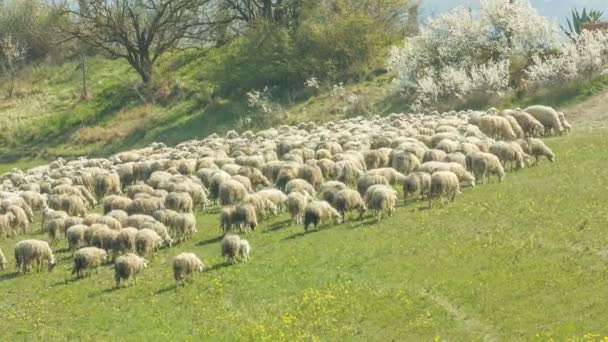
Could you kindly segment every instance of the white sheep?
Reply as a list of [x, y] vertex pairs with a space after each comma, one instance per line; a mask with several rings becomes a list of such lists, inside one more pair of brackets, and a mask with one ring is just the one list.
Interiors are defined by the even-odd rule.
[[205, 267], [203, 263], [194, 253], [190, 253], [184, 252], [174, 257], [173, 262], [173, 272], [176, 283], [178, 286], [180, 283], [185, 286], [185, 278], [192, 278], [194, 273], [197, 272], [202, 273]]
[[14, 254], [16, 262], [16, 266], [19, 270], [20, 273], [24, 273], [29, 270], [30, 263], [35, 262], [37, 272], [41, 271], [43, 261], [48, 262], [48, 270], [51, 271], [57, 263], [48, 242], [40, 240], [29, 239], [27, 240], [22, 240], [15, 245]]
[[385, 213], [390, 217], [394, 213], [397, 200], [397, 193], [392, 187], [385, 185], [372, 185], [367, 191], [365, 195], [365, 204], [369, 210], [373, 210], [377, 216], [377, 220], [380, 221], [383, 217]]
[[450, 171], [438, 171], [431, 176], [431, 188], [429, 198], [429, 207], [433, 206], [432, 205], [432, 200], [439, 197], [442, 201], [445, 196], [452, 201], [455, 199], [456, 194], [460, 193], [459, 183], [460, 183], [456, 174]]
[[353, 210], [359, 210], [359, 219], [363, 217], [367, 209], [367, 208], [359, 192], [351, 189], [346, 189], [338, 192], [336, 199], [336, 204], [335, 208], [340, 214], [342, 218], [342, 222], [346, 221], [345, 220], [345, 216], [346, 212]]
[[147, 267], [147, 263], [145, 259], [135, 254], [130, 253], [119, 257], [115, 260], [114, 268], [115, 272], [114, 278], [116, 283], [116, 288], [120, 287], [120, 283], [124, 280], [126, 282], [129, 278], [133, 278], [133, 281], [136, 285], [137, 281], [136, 276], [142, 272]]
[[72, 271], [72, 275], [76, 274], [78, 278], [82, 277], [83, 273], [82, 272], [86, 270], [96, 270], [107, 261], [108, 254], [105, 250], [95, 247], [85, 247], [76, 251], [74, 255], [73, 266]]
[[556, 110], [550, 107], [546, 106], [536, 105], [537, 106], [532, 106], [525, 109], [523, 111], [531, 115], [541, 123], [543, 124], [545, 130], [545, 134], [562, 134], [564, 130]]
[[306, 206], [304, 214], [304, 228], [307, 233], [310, 225], [312, 225], [316, 228], [321, 224], [332, 219], [336, 219], [336, 223], [340, 219], [340, 215], [328, 202], [324, 201], [312, 201]]

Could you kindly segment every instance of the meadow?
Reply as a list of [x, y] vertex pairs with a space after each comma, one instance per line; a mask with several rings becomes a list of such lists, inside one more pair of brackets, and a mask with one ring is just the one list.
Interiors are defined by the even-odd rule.
[[[427, 209], [427, 203], [400, 204], [396, 215], [379, 223], [369, 216], [360, 221], [352, 219], [341, 225], [328, 225], [305, 235], [302, 225], [292, 225], [286, 215], [262, 223], [255, 232], [245, 237], [252, 245], [251, 261], [227, 266], [220, 255], [217, 207], [197, 214], [198, 232], [194, 240], [157, 253], [134, 285], [114, 290], [113, 267], [108, 265], [85, 279], [71, 280], [71, 257], [63, 241], [54, 247], [60, 264], [50, 273], [19, 275], [14, 273], [13, 245], [24, 236], [0, 240], [10, 265], [0, 275], [1, 310], [0, 335], [1, 340], [260, 340], [264, 341], [323, 340], [555, 340], [594, 341], [607, 334], [608, 311], [604, 310], [608, 297], [607, 279], [608, 235], [604, 232], [608, 224], [607, 196], [608, 172], [602, 156], [608, 148], [605, 129], [578, 129], [570, 135], [545, 140], [558, 157], [555, 163], [544, 161], [538, 166], [508, 174], [505, 180], [467, 189], [452, 203]], [[184, 287], [176, 288], [171, 269], [171, 258], [183, 251], [195, 252], [203, 260], [207, 269]], [[32, 225], [33, 237], [43, 238], [38, 221]]]

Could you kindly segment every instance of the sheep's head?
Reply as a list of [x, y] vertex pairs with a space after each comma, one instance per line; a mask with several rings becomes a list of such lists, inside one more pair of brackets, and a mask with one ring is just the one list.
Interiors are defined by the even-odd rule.
[[48, 270], [49, 272], [53, 270], [56, 265], [56, 261], [54, 257], [52, 255], [51, 257], [48, 264]]
[[204, 267], [205, 267], [203, 263], [201, 262], [198, 266], [198, 272], [201, 273], [204, 271]]

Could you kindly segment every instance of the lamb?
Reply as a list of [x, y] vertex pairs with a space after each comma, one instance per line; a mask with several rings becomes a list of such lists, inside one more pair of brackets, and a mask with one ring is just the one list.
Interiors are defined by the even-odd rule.
[[69, 248], [73, 254], [78, 248], [84, 247], [85, 243], [84, 236], [86, 231], [90, 228], [85, 225], [80, 224], [72, 226], [66, 230], [66, 236], [68, 243]]
[[240, 243], [241, 240], [239, 236], [235, 234], [226, 234], [223, 238], [221, 242], [221, 256], [224, 257], [226, 262], [233, 263], [237, 261], [239, 256], [241, 244]]
[[163, 244], [163, 240], [154, 230], [150, 229], [140, 229], [136, 235], [135, 242], [136, 250], [139, 255], [144, 256], [150, 253], [156, 252]]
[[442, 201], [444, 196], [453, 201], [455, 198], [456, 194], [460, 193], [459, 180], [455, 173], [448, 171], [438, 171], [432, 175], [431, 180], [431, 188], [429, 198], [429, 207], [433, 206], [432, 205], [432, 200], [439, 197]]
[[523, 111], [530, 114], [542, 124], [543, 124], [545, 130], [545, 134], [562, 134], [564, 130], [560, 120], [557, 112], [551, 107], [545, 106], [535, 105], [537, 106], [532, 106], [525, 109]]
[[301, 179], [293, 179], [287, 183], [285, 187], [285, 192], [288, 196], [291, 193], [296, 191], [301, 192], [307, 193], [310, 197], [315, 197], [316, 193], [316, 192], [313, 186], [305, 180]]
[[566, 119], [564, 113], [562, 112], [557, 112], [560, 122], [564, 130], [567, 134], [571, 132], [572, 127]]
[[495, 174], [497, 177], [499, 182], [501, 182], [505, 176], [504, 169], [498, 157], [493, 154], [489, 153], [481, 152], [473, 153], [466, 157], [471, 157], [471, 167], [476, 179], [480, 179], [483, 183], [487, 175]]
[[391, 217], [395, 210], [395, 206], [397, 201], [397, 193], [392, 187], [385, 185], [378, 185], [374, 185], [368, 189], [365, 195], [365, 203], [368, 209], [372, 210], [378, 215], [377, 218], [378, 221], [382, 219], [385, 212]]
[[352, 210], [359, 210], [359, 219], [361, 219], [366, 212], [367, 208], [359, 192], [350, 189], [346, 189], [341, 191], [337, 194], [336, 203], [336, 209], [340, 214], [342, 218], [342, 222], [346, 221], [345, 220], [345, 213]]
[[[359, 178], [357, 184], [357, 189], [360, 195], [364, 196], [370, 186], [381, 184], [384, 185], [389, 185], [388, 181], [383, 175], [379, 174], [372, 174], [368, 172]], [[333, 205], [335, 206], [335, 202]], [[337, 193], [336, 198], [337, 200]]]
[[185, 279], [189, 277], [192, 278], [194, 273], [197, 272], [202, 273], [205, 267], [202, 261], [193, 253], [188, 253], [184, 252], [174, 257], [173, 262], [173, 272], [175, 281], [178, 286], [180, 282], [185, 286]]
[[120, 287], [121, 280], [128, 281], [128, 279], [132, 277], [135, 284], [137, 283], [136, 277], [140, 273], [147, 267], [147, 263], [145, 259], [137, 255], [129, 253], [129, 254], [124, 255], [117, 258], [114, 265], [115, 274], [114, 276], [116, 283], [116, 288]]
[[306, 193], [298, 192], [293, 192], [288, 195], [286, 203], [287, 209], [290, 214], [292, 222], [296, 224], [303, 224], [304, 211], [308, 203], [312, 201], [312, 197]]
[[182, 192], [172, 192], [168, 194], [165, 200], [165, 207], [174, 211], [179, 212], [191, 213], [193, 209], [193, 202], [191, 197], [188, 193]]
[[482, 132], [488, 136], [496, 139], [511, 140], [515, 140], [517, 137], [511, 126], [511, 125], [507, 119], [503, 117], [495, 115], [486, 115], [479, 118], [479, 127]]
[[322, 224], [327, 221], [333, 219], [338, 220], [340, 219], [340, 215], [328, 202], [324, 201], [313, 201], [306, 206], [304, 214], [304, 228], [306, 233], [312, 223], [316, 229], [318, 225]]
[[418, 193], [421, 199], [425, 198], [430, 194], [431, 184], [431, 174], [426, 172], [416, 172], [407, 176], [403, 186], [404, 201], [407, 201], [407, 196]]
[[233, 179], [230, 179], [225, 181], [219, 186], [218, 197], [221, 205], [233, 205], [238, 203], [242, 201], [248, 194], [247, 190], [245, 186], [239, 182]]
[[547, 146], [545, 144], [542, 140], [535, 138], [529, 138], [525, 140], [519, 140], [518, 143], [522, 148], [524, 152], [534, 157], [535, 159], [535, 164], [538, 164], [540, 158], [545, 157], [551, 162], [555, 162], [555, 156], [552, 150]]
[[5, 256], [1, 249], [0, 250], [0, 270], [4, 271], [6, 269], [7, 261]]
[[37, 272], [41, 271], [42, 264], [45, 260], [48, 264], [48, 270], [50, 273], [56, 264], [56, 261], [48, 242], [40, 240], [28, 239], [30, 240], [22, 240], [15, 245], [14, 252], [16, 262], [16, 266], [19, 270], [20, 273], [24, 273], [29, 270], [30, 263], [34, 262], [36, 265]]
[[248, 241], [240, 238], [239, 242], [238, 259], [242, 261], [249, 261], [249, 256], [251, 249], [250, 245]]
[[83, 271], [88, 270], [96, 270], [107, 261], [108, 254], [105, 250], [94, 247], [85, 247], [80, 249], [74, 254], [74, 258], [72, 271], [72, 275], [77, 274], [75, 275], [79, 278], [83, 276]]

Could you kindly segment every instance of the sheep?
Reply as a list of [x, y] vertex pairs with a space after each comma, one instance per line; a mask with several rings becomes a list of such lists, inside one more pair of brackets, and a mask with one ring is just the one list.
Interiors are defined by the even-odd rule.
[[541, 157], [545, 157], [551, 162], [555, 162], [555, 155], [551, 149], [547, 146], [545, 144], [542, 140], [535, 138], [530, 138], [523, 140], [519, 140], [518, 143], [522, 148], [524, 152], [535, 158], [535, 164], [538, 164]]
[[366, 167], [368, 170], [375, 169], [388, 166], [389, 160], [388, 155], [379, 150], [371, 150], [365, 152], [364, 155]]
[[260, 191], [256, 192], [256, 194], [273, 202], [278, 209], [279, 211], [283, 211], [285, 207], [285, 204], [287, 199], [287, 195], [281, 191], [277, 189], [265, 189]]
[[136, 250], [138, 255], [144, 256], [148, 254], [156, 252], [163, 244], [163, 239], [154, 230], [145, 228], [138, 231], [137, 235], [136, 233], [135, 244]]
[[115, 260], [114, 268], [115, 274], [114, 276], [116, 284], [116, 288], [119, 288], [122, 280], [127, 281], [132, 277], [135, 284], [137, 283], [136, 277], [140, 273], [147, 268], [147, 263], [145, 259], [135, 254], [130, 253], [119, 257]]
[[111, 229], [115, 230], [119, 230], [123, 227], [120, 221], [113, 217], [107, 216], [101, 216], [94, 222], [96, 223], [105, 225]]
[[270, 182], [263, 174], [259, 169], [250, 167], [243, 166], [239, 169], [238, 174], [246, 177], [249, 179], [252, 188], [265, 187], [270, 186]]
[[335, 168], [336, 163], [332, 160], [328, 159], [320, 159], [315, 162], [315, 164], [321, 171], [323, 178], [327, 180], [328, 179], [333, 179], [335, 176], [336, 166]]
[[24, 273], [29, 270], [30, 263], [35, 262], [37, 272], [41, 271], [43, 261], [48, 262], [48, 270], [50, 273], [56, 264], [56, 261], [48, 242], [40, 240], [28, 239], [30, 240], [23, 240], [17, 243], [14, 248], [14, 254], [16, 262], [16, 266], [19, 270], [20, 273]]
[[239, 226], [240, 230], [246, 232], [250, 231], [254, 231], [257, 225], [257, 218], [256, 211], [254, 206], [248, 203], [242, 203], [236, 206], [233, 218], [233, 225]]
[[109, 173], [105, 174], [98, 174], [95, 179], [95, 191], [98, 197], [103, 197], [109, 194], [117, 194], [121, 193], [121, 187], [120, 178], [117, 173]]
[[192, 238], [197, 231], [196, 224], [196, 220], [195, 216], [191, 213], [178, 213], [173, 220], [172, 227], [175, 232], [175, 236], [178, 242], [182, 242], [187, 239]]
[[530, 114], [522, 111], [513, 111], [507, 111], [507, 113], [515, 119], [518, 123], [522, 129], [524, 133], [524, 137], [536, 137], [543, 136], [545, 133], [544, 125]]
[[380, 221], [386, 212], [390, 217], [395, 210], [395, 206], [397, 201], [397, 192], [391, 187], [386, 185], [378, 184], [370, 187], [367, 191], [365, 195], [365, 203], [368, 209], [374, 211], [377, 215], [377, 220]]
[[0, 214], [0, 234], [5, 237], [8, 237], [9, 235], [13, 235], [16, 233], [13, 228], [15, 224], [16, 218], [14, 214], [12, 213], [7, 213], [5, 214]]
[[287, 183], [285, 187], [285, 193], [288, 195], [293, 192], [297, 191], [300, 192], [304, 192], [313, 197], [317, 194], [313, 186], [305, 180], [301, 179], [293, 179]]
[[126, 193], [128, 197], [132, 199], [136, 197], [134, 196], [139, 193], [147, 193], [151, 195], [153, 193], [154, 189], [153, 187], [147, 184], [141, 183], [137, 183], [139, 184], [135, 184], [128, 187]]
[[[439, 171], [450, 171], [455, 173], [459, 179], [461, 187], [475, 187], [475, 178], [472, 174], [468, 172], [464, 166], [458, 163], [450, 162], [429, 162], [421, 165], [419, 171], [423, 172], [432, 173]], [[465, 165], [467, 165], [466, 160], [465, 156]]]
[[241, 240], [239, 236], [235, 234], [227, 234], [222, 238], [221, 245], [221, 256], [225, 258], [225, 263], [235, 263], [238, 259], [240, 251], [240, 240]]
[[370, 187], [378, 184], [389, 185], [388, 181], [383, 175], [379, 174], [373, 174], [369, 172], [359, 177], [357, 184], [357, 189], [360, 195], [364, 196], [368, 189]]
[[311, 201], [306, 207], [304, 213], [304, 228], [305, 232], [308, 232], [309, 226], [312, 224], [316, 229], [319, 225], [324, 223], [334, 218], [337, 222], [341, 217], [337, 210], [332, 207], [328, 202], [324, 201]]
[[241, 203], [248, 203], [254, 206], [257, 216], [261, 220], [269, 216], [274, 216], [278, 215], [279, 210], [275, 204], [268, 199], [263, 197], [258, 194], [252, 194], [245, 197]]
[[306, 193], [298, 192], [291, 192], [287, 198], [286, 205], [292, 221], [296, 224], [300, 224], [303, 223], [304, 210], [309, 202], [312, 201], [312, 197]]
[[[104, 215], [115, 219], [119, 222], [121, 226], [126, 226], [127, 224], [128, 218], [129, 216], [127, 212], [123, 210], [117, 209], [115, 209]], [[97, 222], [97, 220], [94, 221]]]
[[93, 213], [88, 213], [83, 219], [82, 224], [89, 226], [93, 224], [102, 216], [101, 214]]
[[244, 261], [249, 261], [250, 257], [249, 256], [251, 249], [250, 245], [248, 241], [244, 239], [240, 239], [239, 241], [238, 258], [239, 260]]
[[231, 206], [223, 206], [220, 210], [220, 215], [219, 213], [220, 219], [220, 229], [225, 233], [231, 231], [234, 226], [235, 216], [236, 212], [236, 208], [237, 207], [229, 205]]
[[337, 180], [350, 185], [354, 185], [359, 177], [364, 173], [361, 167], [357, 162], [352, 160], [347, 159], [345, 160], [341, 160], [335, 163], [334, 168], [334, 174]]
[[152, 213], [156, 211], [164, 208], [164, 201], [162, 198], [152, 197], [136, 197], [131, 203], [127, 209], [127, 211], [130, 215], [137, 214], [151, 215]]
[[440, 141], [439, 142], [435, 147], [436, 150], [440, 150], [448, 154], [456, 151], [459, 147], [459, 143], [453, 140], [449, 139], [444, 139]]
[[519, 170], [525, 167], [525, 155], [520, 145], [515, 142], [498, 142], [490, 146], [490, 153], [496, 155], [503, 164], [506, 169], [507, 163], [511, 163], [511, 169]]
[[173, 240], [170, 235], [166, 226], [163, 224], [159, 222], [153, 221], [147, 221], [139, 228], [142, 229], [150, 229], [154, 231], [162, 238], [164, 242], [166, 247], [172, 247]]
[[20, 195], [30, 208], [34, 210], [42, 210], [46, 204], [46, 200], [44, 196], [38, 192], [30, 191], [25, 191], [20, 194]]
[[230, 179], [225, 181], [219, 186], [218, 197], [221, 205], [233, 205], [238, 203], [242, 201], [248, 193], [245, 186], [239, 182], [233, 179]]
[[429, 195], [431, 186], [431, 174], [424, 172], [417, 172], [407, 175], [403, 185], [404, 201], [407, 201], [407, 197], [411, 194], [415, 194], [418, 193], [421, 199], [425, 198]]
[[135, 243], [137, 232], [138, 234], [138, 229], [131, 227], [121, 228], [116, 238], [116, 246], [115, 250], [119, 253], [125, 254], [128, 253], [136, 253], [136, 247]]
[[346, 189], [338, 192], [336, 200], [336, 204], [335, 208], [340, 214], [342, 218], [342, 222], [346, 221], [345, 220], [345, 213], [352, 210], [359, 210], [359, 220], [366, 213], [367, 208], [359, 192], [350, 189]]
[[224, 171], [216, 171], [213, 175], [210, 180], [209, 189], [209, 194], [215, 202], [218, 198], [220, 185], [224, 182], [231, 179], [232, 178], [230, 174], [229, 174]]
[[168, 209], [174, 210], [178, 212], [184, 212], [188, 213], [192, 212], [193, 208], [193, 202], [191, 197], [188, 193], [182, 192], [172, 192], [168, 194], [165, 200], [165, 207]]
[[392, 168], [378, 168], [380, 169], [376, 169], [368, 171], [367, 171], [366, 175], [380, 175], [384, 177], [388, 182], [390, 185], [394, 185], [394, 184], [403, 182], [405, 178], [405, 176], [396, 170]]
[[557, 112], [558, 116], [558, 117], [563, 128], [565, 133], [567, 134], [571, 132], [572, 127], [568, 121], [567, 121], [563, 112]]
[[106, 214], [113, 210], [121, 210], [128, 211], [130, 206], [133, 201], [131, 198], [122, 196], [114, 195], [106, 197], [103, 201], [103, 213]]
[[205, 267], [202, 261], [193, 253], [188, 253], [184, 252], [174, 257], [173, 262], [173, 272], [176, 285], [179, 285], [180, 281], [185, 286], [185, 279], [188, 277], [192, 278], [194, 273], [197, 272], [202, 273]]
[[11, 213], [14, 215], [15, 219], [13, 225], [16, 228], [20, 228], [19, 231], [20, 234], [25, 234], [26, 230], [30, 223], [26, 214], [24, 210], [20, 207], [16, 205], [10, 205], [6, 210], [6, 211]]
[[4, 271], [6, 269], [7, 261], [5, 256], [1, 249], [0, 250], [0, 270]]
[[393, 154], [391, 160], [391, 167], [401, 173], [406, 175], [411, 173], [415, 171], [421, 165], [420, 161], [415, 154], [405, 151], [400, 151]]
[[515, 140], [517, 137], [511, 126], [511, 125], [507, 119], [503, 117], [495, 115], [486, 115], [479, 118], [479, 127], [482, 132], [488, 136], [497, 139], [511, 140]]
[[55, 210], [63, 210], [71, 216], [79, 216], [84, 217], [87, 213], [87, 208], [83, 199], [81, 196], [69, 195], [53, 195], [49, 197], [49, 207]]
[[84, 247], [85, 243], [84, 237], [85, 233], [89, 229], [89, 226], [80, 224], [69, 227], [66, 231], [66, 237], [70, 251], [73, 253], [79, 248]]
[[76, 251], [74, 255], [73, 265], [72, 272], [72, 277], [75, 273], [78, 278], [82, 277], [84, 270], [93, 270], [97, 271], [98, 267], [104, 264], [107, 260], [108, 255], [106, 251], [102, 249], [95, 247], [85, 247]]
[[347, 187], [344, 183], [337, 181], [327, 181], [322, 186], [321, 195], [321, 199], [329, 203], [333, 206], [335, 206], [336, 197], [338, 192], [347, 188]]
[[460, 193], [459, 180], [455, 173], [448, 171], [438, 171], [431, 176], [431, 186], [429, 198], [429, 207], [433, 206], [432, 205], [432, 200], [439, 197], [442, 201], [444, 196], [450, 200], [454, 201], [456, 194]]
[[304, 180], [311, 184], [314, 189], [318, 189], [322, 184], [324, 180], [324, 176], [322, 171], [320, 167], [316, 165], [305, 165], [300, 168], [298, 176], [299, 178]]
[[108, 252], [116, 250], [116, 241], [119, 231], [110, 228], [102, 224], [95, 224], [87, 231], [85, 231], [85, 238], [89, 231], [93, 232], [90, 238], [90, 245], [106, 250]]
[[505, 176], [504, 169], [498, 157], [490, 153], [480, 152], [474, 153], [466, 157], [471, 157], [471, 167], [476, 179], [480, 179], [483, 183], [487, 175], [495, 174], [497, 177], [499, 182], [501, 182]]
[[545, 130], [545, 134], [551, 134], [553, 133], [562, 135], [564, 129], [562, 125], [557, 112], [551, 107], [545, 106], [535, 105], [537, 106], [532, 106], [525, 109], [523, 111], [530, 114], [542, 124], [543, 124]]
[[503, 112], [499, 115], [501, 116], [507, 120], [511, 126], [512, 129], [516, 136], [516, 138], [523, 138], [525, 134], [524, 133], [523, 129], [516, 119], [512, 116], [504, 112]]

